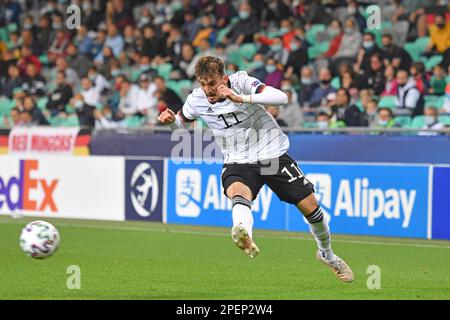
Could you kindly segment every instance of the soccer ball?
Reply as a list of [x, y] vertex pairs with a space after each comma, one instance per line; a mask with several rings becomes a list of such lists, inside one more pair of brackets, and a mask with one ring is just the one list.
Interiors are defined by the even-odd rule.
[[44, 259], [54, 254], [58, 248], [60, 240], [59, 234], [56, 228], [51, 224], [47, 222], [43, 221], [33, 221], [26, 225], [22, 230], [20, 238], [20, 245], [22, 250], [31, 257], [37, 259]]

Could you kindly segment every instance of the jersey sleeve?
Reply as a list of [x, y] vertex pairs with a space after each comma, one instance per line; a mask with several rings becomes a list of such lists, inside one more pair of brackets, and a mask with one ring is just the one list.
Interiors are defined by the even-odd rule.
[[256, 94], [262, 92], [265, 86], [265, 84], [261, 81], [256, 78], [250, 76], [244, 71], [239, 71], [237, 74], [238, 78], [238, 82], [244, 94], [248, 95], [252, 94]]
[[193, 99], [191, 95], [189, 95], [184, 104], [178, 113], [184, 122], [191, 122], [198, 118], [199, 116], [198, 112], [195, 109], [193, 103]]

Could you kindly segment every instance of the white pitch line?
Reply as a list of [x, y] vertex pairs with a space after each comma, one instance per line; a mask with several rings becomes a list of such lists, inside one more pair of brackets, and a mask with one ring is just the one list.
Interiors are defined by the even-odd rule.
[[[131, 231], [154, 232], [166, 233], [183, 234], [201, 235], [208, 236], [225, 237], [228, 235], [219, 233], [206, 231], [184, 230], [169, 229], [169, 224], [167, 229], [158, 229], [134, 227], [107, 226], [91, 225], [88, 224], [84, 225], [58, 222], [58, 226], [68, 227], [87, 228], [94, 229], [117, 230]], [[345, 243], [369, 245], [391, 246], [427, 248], [450, 249], [450, 245], [438, 245], [428, 244], [410, 243], [370, 241], [343, 239], [338, 239], [334, 238], [333, 242]], [[314, 241], [314, 238], [306, 238], [299, 236], [265, 235], [261, 235], [257, 238], [270, 239], [297, 240], [304, 241]], [[2, 223], [19, 224], [19, 221], [0, 221]]]

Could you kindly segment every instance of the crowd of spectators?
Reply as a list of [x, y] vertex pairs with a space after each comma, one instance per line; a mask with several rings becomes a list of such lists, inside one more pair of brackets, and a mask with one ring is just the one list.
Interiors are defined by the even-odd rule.
[[[178, 111], [191, 90], [197, 86], [194, 75], [195, 64], [202, 55], [217, 55], [226, 62], [226, 74], [241, 70], [288, 94], [289, 102], [283, 106], [270, 106], [266, 109], [275, 117], [280, 125], [291, 128], [371, 127], [375, 128], [410, 127], [439, 130], [450, 124], [450, 17], [448, 0], [375, 0], [380, 9], [381, 25], [372, 29], [367, 23], [370, 13], [366, 9], [372, 1], [338, 0], [251, 0], [247, 1], [215, 0], [171, 0], [138, 1], [108, 0], [48, 1], [4, 0], [0, 8], [0, 127], [42, 125], [108, 128], [158, 126], [157, 115], [166, 108]], [[69, 28], [67, 8], [71, 3], [80, 7], [80, 25], [73, 29]]]

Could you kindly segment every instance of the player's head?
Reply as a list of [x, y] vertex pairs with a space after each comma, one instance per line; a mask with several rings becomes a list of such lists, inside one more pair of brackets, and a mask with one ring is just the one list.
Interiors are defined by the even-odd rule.
[[213, 56], [205, 56], [200, 58], [195, 67], [195, 74], [196, 78], [200, 85], [202, 89], [205, 93], [209, 102], [214, 103], [221, 99], [218, 94], [217, 90], [220, 85], [227, 85], [228, 81], [228, 77], [224, 71], [224, 62], [220, 58]]

